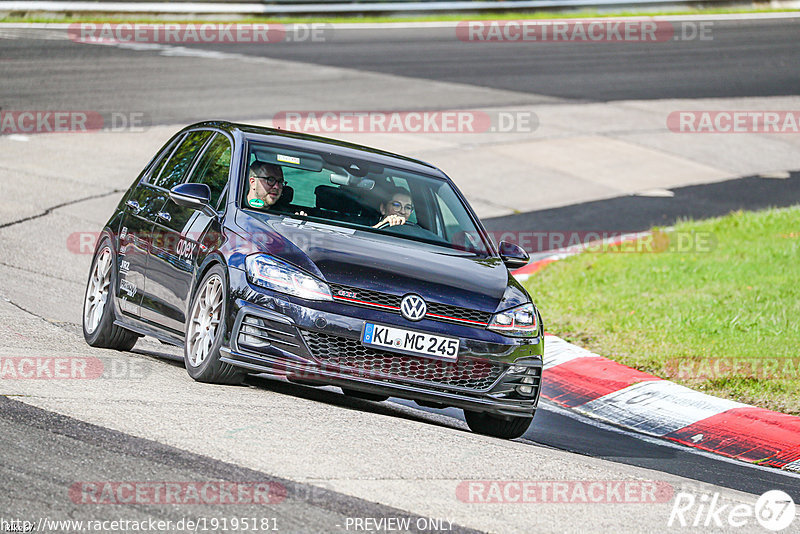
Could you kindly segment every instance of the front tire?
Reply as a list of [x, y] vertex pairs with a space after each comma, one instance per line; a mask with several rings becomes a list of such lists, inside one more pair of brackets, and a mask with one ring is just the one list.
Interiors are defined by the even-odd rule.
[[113, 305], [113, 289], [116, 285], [116, 278], [117, 272], [115, 256], [111, 246], [111, 241], [108, 237], [104, 237], [97, 248], [97, 252], [93, 259], [84, 299], [82, 318], [82, 325], [84, 337], [87, 343], [93, 347], [114, 349], [121, 351], [128, 351], [132, 349], [138, 339], [138, 335], [114, 324], [115, 316]]
[[196, 381], [220, 384], [240, 384], [246, 374], [231, 365], [220, 360], [220, 348], [225, 335], [225, 329], [227, 314], [227, 290], [225, 272], [221, 265], [214, 265], [203, 278], [196, 291], [187, 315], [184, 355], [185, 366], [189, 375]]
[[465, 419], [470, 429], [474, 432], [480, 434], [487, 435], [503, 439], [514, 439], [520, 437], [525, 434], [532, 421], [533, 417], [514, 417], [507, 419], [484, 412], [476, 412], [464, 410]]

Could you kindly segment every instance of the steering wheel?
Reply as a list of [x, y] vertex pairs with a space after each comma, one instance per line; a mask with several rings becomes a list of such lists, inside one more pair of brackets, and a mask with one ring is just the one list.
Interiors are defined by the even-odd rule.
[[[403, 226], [419, 226], [418, 224], [410, 221], [406, 221], [404, 224], [400, 225], [393, 225], [398, 227]], [[377, 227], [377, 229], [384, 229], [391, 226], [393, 226], [386, 222]]]
[[480, 250], [480, 248], [475, 238], [468, 231], [465, 234], [466, 247], [465, 247], [468, 251], [473, 252]]

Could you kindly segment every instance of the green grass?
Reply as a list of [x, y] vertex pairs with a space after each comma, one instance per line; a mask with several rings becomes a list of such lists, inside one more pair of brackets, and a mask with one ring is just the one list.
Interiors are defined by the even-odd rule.
[[[638, 245], [647, 252], [588, 252], [551, 264], [528, 280], [527, 286], [539, 307], [548, 331], [615, 361], [708, 393], [783, 412], [800, 415], [800, 206], [756, 212], [736, 212], [724, 217], [702, 221], [683, 221], [665, 235], [656, 229], [656, 240]], [[679, 247], [681, 240], [701, 245]]]
[[611, 18], [670, 15], [718, 14], [793, 12], [800, 10], [794, 9], [710, 8], [706, 9], [621, 11], [617, 12], [602, 12], [591, 10], [570, 11], [496, 12], [383, 16], [338, 16], [246, 17], [225, 17], [215, 16], [182, 18], [177, 15], [165, 15], [160, 17], [135, 15], [100, 15], [54, 16], [44, 17], [40, 15], [22, 16], [9, 16], [0, 18], [0, 22], [57, 23], [94, 22], [189, 23], [280, 23], [284, 24], [297, 23], [361, 23], [394, 22], [455, 21], [466, 20], [521, 20], [591, 18]]

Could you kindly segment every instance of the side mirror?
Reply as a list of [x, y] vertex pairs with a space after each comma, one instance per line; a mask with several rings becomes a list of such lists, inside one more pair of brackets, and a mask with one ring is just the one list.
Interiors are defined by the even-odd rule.
[[530, 260], [528, 253], [518, 245], [505, 241], [501, 241], [499, 244], [499, 253], [503, 262], [508, 268], [513, 269], [519, 268], [525, 266]]
[[196, 183], [186, 183], [174, 186], [170, 191], [169, 195], [171, 200], [180, 206], [198, 210], [210, 216], [216, 216], [214, 209], [210, 205], [210, 189], [208, 185]]

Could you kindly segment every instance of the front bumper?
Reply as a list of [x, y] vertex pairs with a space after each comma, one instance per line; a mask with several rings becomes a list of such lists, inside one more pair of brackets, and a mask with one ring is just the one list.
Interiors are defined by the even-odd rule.
[[[478, 412], [487, 412], [501, 416], [532, 416], [537, 405], [541, 388], [543, 337], [528, 339], [509, 338], [483, 329], [423, 321], [412, 326], [396, 315], [339, 303], [310, 303], [250, 286], [241, 270], [231, 269], [231, 295], [227, 346], [222, 348], [222, 360], [253, 373], [278, 374], [294, 380], [334, 385], [370, 393], [409, 399], [430, 406], [450, 406]], [[459, 338], [461, 345], [456, 363], [377, 349], [361, 344], [361, 331], [366, 321], [406, 328], [422, 329], [435, 333]]]

